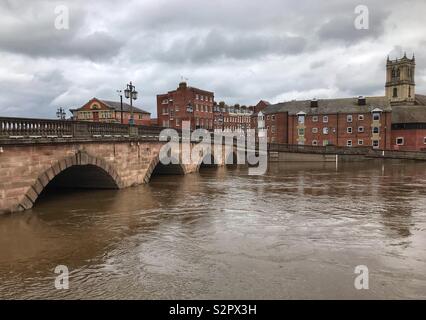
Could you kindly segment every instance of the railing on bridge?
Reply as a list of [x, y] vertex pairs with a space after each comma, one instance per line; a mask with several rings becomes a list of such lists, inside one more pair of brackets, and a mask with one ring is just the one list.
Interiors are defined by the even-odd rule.
[[343, 147], [331, 145], [325, 146], [296, 145], [282, 144], [272, 143], [268, 143], [268, 151], [273, 152], [290, 152], [307, 153], [330, 154], [341, 154], [362, 155], [366, 154], [372, 150], [374, 151], [381, 152], [381, 150], [374, 150], [370, 147]]
[[145, 126], [132, 126], [116, 123], [88, 122], [80, 121], [40, 119], [20, 118], [0, 117], [0, 139], [37, 138], [85, 138], [108, 137], [120, 137], [141, 136], [158, 137], [162, 129], [161, 127]]

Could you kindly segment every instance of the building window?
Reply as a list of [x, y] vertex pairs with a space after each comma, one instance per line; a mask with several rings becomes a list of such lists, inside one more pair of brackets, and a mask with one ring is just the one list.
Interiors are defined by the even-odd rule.
[[329, 141], [327, 140], [323, 140], [323, 146], [325, 146], [329, 145]]
[[298, 121], [300, 124], [304, 124], [305, 122], [305, 116], [303, 115], [299, 115], [298, 117]]
[[270, 116], [268, 114], [267, 119], [268, 120], [270, 120]]
[[362, 114], [358, 115], [358, 119], [359, 121], [363, 121], [364, 119], [364, 115], [360, 115]]
[[318, 134], [318, 128], [312, 128], [312, 133], [316, 134], [317, 132]]
[[323, 116], [323, 123], [328, 123], [329, 119], [328, 116]]
[[347, 115], [347, 122], [350, 123], [353, 121], [353, 116], [351, 115]]
[[426, 144], [426, 137], [424, 137], [424, 144]]
[[200, 95], [196, 94], [196, 99], [199, 100], [199, 96]]
[[298, 135], [300, 136], [304, 136], [305, 132], [305, 129], [301, 128], [302, 129], [298, 129]]
[[318, 122], [318, 116], [313, 116], [312, 119], [313, 122]]
[[393, 97], [396, 98], [398, 97], [398, 90], [399, 89], [395, 88], [393, 90]]
[[175, 111], [179, 111], [179, 106], [177, 105], [175, 105]]
[[168, 104], [168, 99], [163, 99], [162, 104]]
[[180, 119], [178, 118], [175, 119], [176, 122], [176, 126], [180, 126]]
[[373, 127], [373, 134], [379, 134], [380, 130], [379, 127]]
[[411, 97], [411, 87], [409, 87], [408, 97], [412, 98]]
[[317, 140], [313, 140], [312, 142], [312, 146], [318, 146], [318, 141]]
[[352, 127], [347, 127], [347, 133], [350, 134], [353, 132]]
[[323, 134], [327, 135], [329, 132], [329, 128], [328, 127], [324, 127], [323, 130]]
[[272, 125], [271, 128], [271, 132], [274, 133], [275, 133], [276, 129], [275, 125]]
[[373, 144], [372, 142], [373, 146], [373, 148], [379, 148], [379, 141], [377, 140], [373, 140]]
[[275, 121], [275, 115], [272, 115], [271, 118], [272, 121]]
[[365, 142], [361, 139], [358, 140], [358, 145], [363, 145], [364, 143]]
[[396, 145], [400, 146], [404, 145], [404, 139], [403, 137], [399, 137], [397, 138], [396, 139]]
[[379, 121], [380, 119], [380, 113], [374, 113], [373, 116], [373, 120], [375, 121]]
[[361, 133], [363, 133], [365, 131], [363, 126], [359, 126], [358, 128], [358, 132]]
[[347, 147], [352, 147], [352, 140], [347, 140]]

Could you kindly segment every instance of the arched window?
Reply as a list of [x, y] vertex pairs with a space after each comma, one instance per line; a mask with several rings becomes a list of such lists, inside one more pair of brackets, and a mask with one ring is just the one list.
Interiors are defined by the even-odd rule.
[[393, 90], [393, 96], [394, 98], [398, 97], [398, 90], [399, 89], [395, 88]]

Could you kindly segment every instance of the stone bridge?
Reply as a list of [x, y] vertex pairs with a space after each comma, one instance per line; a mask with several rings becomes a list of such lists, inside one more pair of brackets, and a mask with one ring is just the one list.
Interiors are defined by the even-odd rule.
[[[160, 174], [185, 174], [197, 172], [205, 159], [213, 159], [214, 155], [214, 147], [210, 154], [200, 154], [201, 161], [189, 164], [175, 164], [163, 165], [160, 161], [160, 149], [166, 142], [159, 142], [159, 134], [162, 128], [81, 122], [24, 119], [0, 118], [0, 213], [22, 211], [32, 207], [41, 193], [48, 187], [105, 188], [114, 188], [119, 189], [138, 185], [149, 182], [154, 172]], [[224, 145], [219, 165], [225, 164], [226, 155]], [[232, 155], [236, 159], [235, 150], [231, 149]], [[191, 149], [196, 143], [189, 143]], [[177, 142], [181, 149], [183, 143]], [[170, 155], [176, 158], [180, 155]]]

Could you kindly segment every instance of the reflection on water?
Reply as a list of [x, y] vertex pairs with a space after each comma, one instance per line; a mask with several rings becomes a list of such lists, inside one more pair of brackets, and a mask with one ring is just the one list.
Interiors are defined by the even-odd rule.
[[[366, 298], [426, 298], [426, 164], [413, 162], [366, 162], [346, 164], [337, 168], [334, 163], [288, 163], [272, 164], [264, 176], [247, 176], [247, 168], [205, 168], [199, 174], [155, 177], [148, 185], [122, 190], [55, 192], [46, 195], [28, 212], [0, 217], [0, 298], [225, 298]], [[54, 288], [54, 267], [65, 264], [70, 270], [70, 289], [62, 292]], [[354, 267], [367, 264], [370, 272], [370, 290], [359, 291], [354, 288]]]

